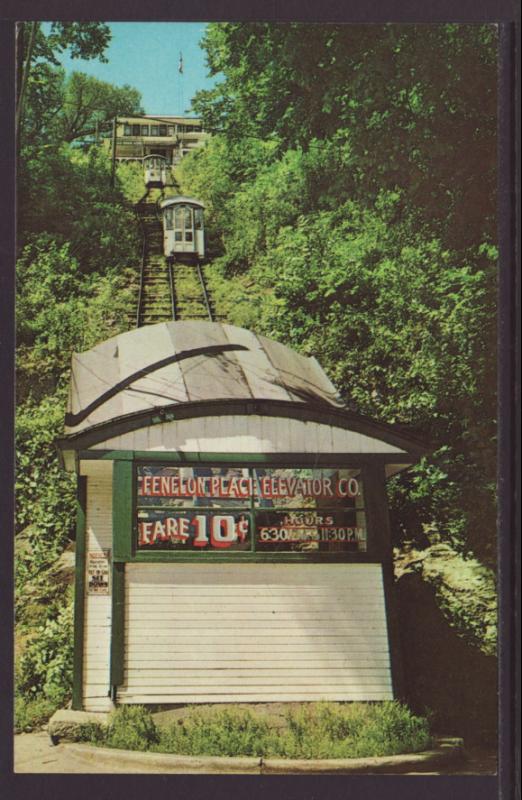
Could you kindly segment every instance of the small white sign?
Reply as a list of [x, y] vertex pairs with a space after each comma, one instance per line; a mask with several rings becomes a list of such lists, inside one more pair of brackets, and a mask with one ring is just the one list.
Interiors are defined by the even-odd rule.
[[87, 553], [87, 595], [110, 595], [110, 572], [109, 568], [110, 554], [110, 550], [92, 551]]

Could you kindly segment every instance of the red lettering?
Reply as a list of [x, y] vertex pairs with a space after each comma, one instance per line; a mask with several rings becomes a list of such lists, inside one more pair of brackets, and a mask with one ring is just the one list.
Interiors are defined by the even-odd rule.
[[139, 522], [139, 544], [142, 545], [150, 544], [150, 536], [152, 528], [152, 522]]

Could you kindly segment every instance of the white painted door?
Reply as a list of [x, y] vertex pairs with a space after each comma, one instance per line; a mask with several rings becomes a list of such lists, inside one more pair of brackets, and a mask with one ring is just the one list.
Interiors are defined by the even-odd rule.
[[162, 565], [128, 564], [126, 571], [125, 683], [118, 691], [118, 703], [145, 703], [261, 702], [308, 700], [383, 700], [393, 698], [381, 565], [373, 564], [299, 565], [279, 564], [168, 564]]

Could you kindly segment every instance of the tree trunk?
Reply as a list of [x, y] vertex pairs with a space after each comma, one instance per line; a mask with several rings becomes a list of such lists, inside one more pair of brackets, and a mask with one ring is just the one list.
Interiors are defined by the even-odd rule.
[[23, 47], [24, 41], [23, 24], [20, 24], [18, 30], [18, 42], [20, 47], [17, 53], [17, 64], [18, 72], [16, 118], [15, 116], [16, 132], [16, 139], [19, 148], [21, 130], [23, 119], [24, 101], [30, 69], [32, 54], [38, 23], [36, 22], [31, 22], [27, 52], [25, 63], [23, 61]]

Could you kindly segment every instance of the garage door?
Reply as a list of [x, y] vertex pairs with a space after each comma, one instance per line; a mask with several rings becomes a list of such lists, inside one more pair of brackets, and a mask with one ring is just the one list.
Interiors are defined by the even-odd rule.
[[126, 570], [125, 657], [125, 684], [118, 689], [119, 703], [184, 703], [331, 700], [339, 701], [382, 700], [393, 698], [381, 565], [373, 564], [300, 565], [280, 564], [163, 564], [128, 564]]

